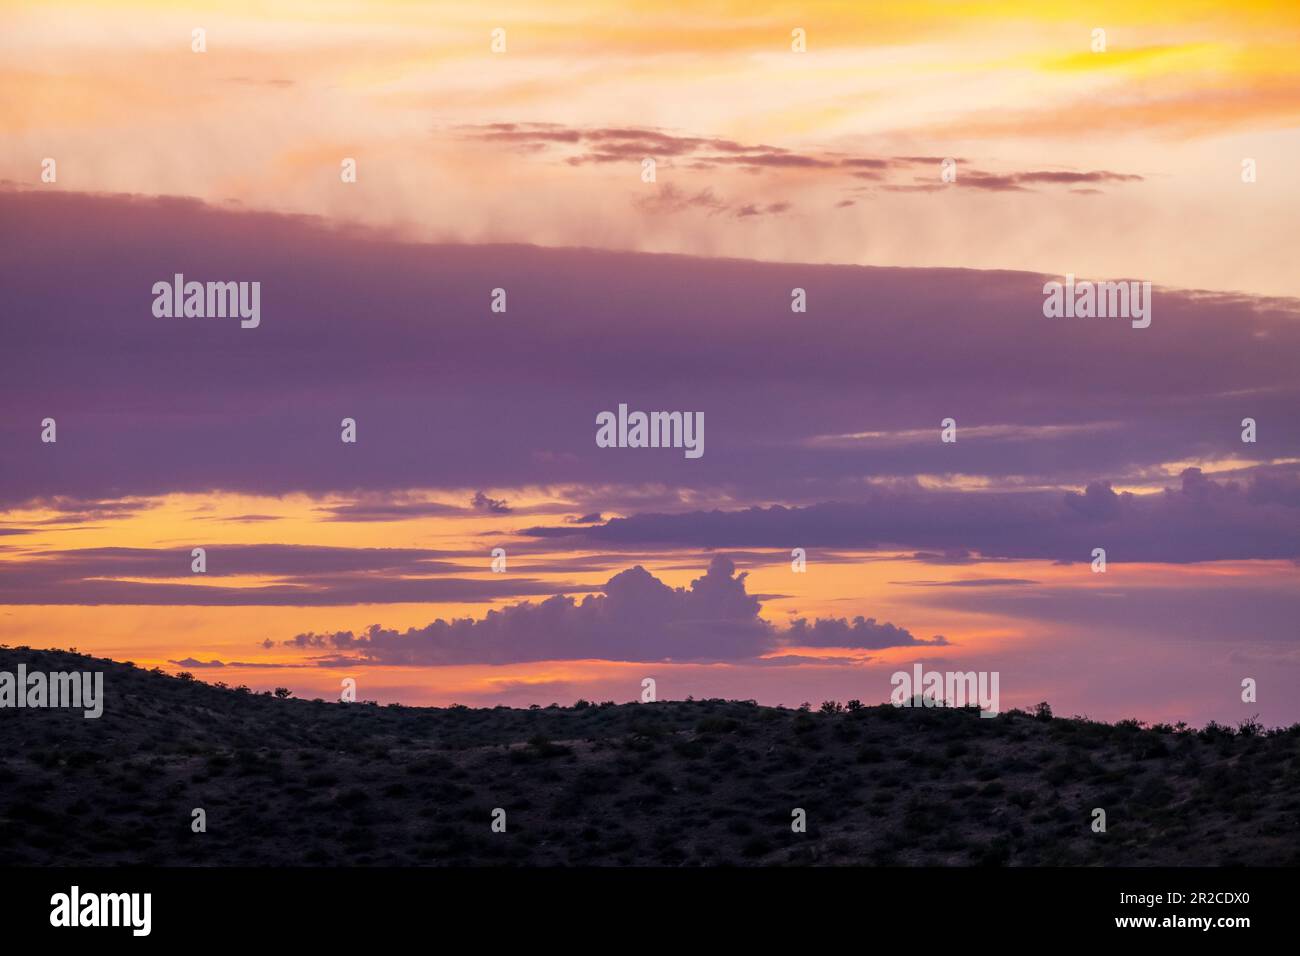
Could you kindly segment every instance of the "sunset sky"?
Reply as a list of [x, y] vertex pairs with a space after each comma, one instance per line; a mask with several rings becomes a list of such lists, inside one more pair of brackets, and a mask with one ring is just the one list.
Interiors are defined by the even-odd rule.
[[[1292, 3], [557, 3], [0, 3], [0, 642], [77, 649], [226, 682], [332, 698], [348, 676], [367, 700], [482, 705], [637, 699], [648, 675], [662, 698], [729, 696], [778, 703], [887, 699], [894, 669], [999, 670], [1003, 707], [1050, 701], [1058, 713], [1147, 720], [1300, 721], [1300, 644], [1300, 268], [1300, 6]], [[1153, 323], [1043, 317], [1043, 283], [1066, 275], [1153, 283]], [[706, 452], [596, 447], [596, 415], [618, 408], [704, 412]], [[153, 316], [151, 286], [178, 273], [197, 281], [260, 281], [262, 322]], [[191, 573], [191, 548], [207, 549], [207, 573]], [[1240, 701], [1245, 677], [1259, 681], [1258, 703]], [[340, 441], [342, 418], [357, 420], [357, 443]], [[506, 314], [489, 309], [494, 288], [508, 291]], [[959, 439], [942, 444], [939, 423], [951, 416]], [[57, 443], [40, 441], [44, 418], [57, 420]], [[506, 549], [506, 573], [490, 570], [492, 548]], [[791, 312], [793, 288], [806, 289], [807, 312]], [[1095, 547], [1107, 549], [1107, 573], [1090, 569]]]

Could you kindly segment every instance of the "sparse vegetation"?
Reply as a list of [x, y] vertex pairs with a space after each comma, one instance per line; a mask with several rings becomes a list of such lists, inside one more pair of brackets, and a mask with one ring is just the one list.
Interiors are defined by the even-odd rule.
[[[102, 670], [107, 702], [98, 721], [71, 710], [0, 711], [0, 865], [111, 864], [197, 865], [835, 865], [1297, 865], [1300, 857], [1300, 726], [1270, 730], [1251, 717], [1234, 726], [1114, 724], [1053, 716], [1047, 704], [982, 720], [975, 709], [910, 709], [832, 702], [790, 710], [722, 700], [513, 708], [372, 707], [293, 698], [287, 689], [258, 694], [84, 656], [26, 649], [0, 649], [0, 670]], [[208, 832], [194, 835], [188, 823], [192, 807], [207, 809]], [[489, 831], [492, 807], [508, 810], [507, 834]], [[1107, 811], [1108, 832], [1092, 833], [1090, 811], [1100, 805]], [[807, 810], [807, 833], [790, 831], [793, 807]]]

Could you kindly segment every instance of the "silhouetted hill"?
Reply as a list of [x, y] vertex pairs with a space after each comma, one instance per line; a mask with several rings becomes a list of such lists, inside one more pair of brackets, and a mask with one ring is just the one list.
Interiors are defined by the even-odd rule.
[[[1267, 733], [1255, 725], [1194, 731], [1011, 713], [982, 720], [974, 710], [871, 707], [824, 714], [716, 700], [522, 709], [423, 708], [316, 702], [239, 692], [70, 652], [0, 648], [0, 671], [103, 671], [106, 701], [102, 718], [87, 720], [76, 710], [0, 709], [0, 864], [366, 864], [645, 865], [782, 864], [1247, 865], [1300, 863], [1300, 726]], [[207, 833], [191, 832], [192, 809], [206, 810]], [[806, 810], [807, 833], [791, 832], [793, 809]], [[491, 832], [492, 810], [507, 812], [507, 832]], [[1107, 833], [1092, 832], [1093, 808], [1106, 811]]]

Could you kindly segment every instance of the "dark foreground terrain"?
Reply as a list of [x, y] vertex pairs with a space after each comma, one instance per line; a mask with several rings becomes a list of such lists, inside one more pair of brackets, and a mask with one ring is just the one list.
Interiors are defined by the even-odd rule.
[[[415, 708], [276, 699], [65, 652], [0, 649], [0, 671], [103, 670], [106, 702], [102, 718], [85, 720], [79, 711], [0, 709], [0, 864], [303, 865], [715, 865], [719, 864], [1018, 865], [1275, 865], [1300, 863], [1300, 726], [1268, 733], [1255, 725], [1197, 730], [1052, 718], [1045, 708], [982, 720], [974, 710], [835, 706], [807, 712], [716, 700], [530, 709]], [[491, 832], [493, 808], [506, 810], [507, 832]], [[793, 809], [806, 810], [807, 833], [791, 832]], [[207, 832], [191, 832], [194, 808], [206, 810]], [[1107, 832], [1092, 832], [1093, 808], [1105, 809]]]

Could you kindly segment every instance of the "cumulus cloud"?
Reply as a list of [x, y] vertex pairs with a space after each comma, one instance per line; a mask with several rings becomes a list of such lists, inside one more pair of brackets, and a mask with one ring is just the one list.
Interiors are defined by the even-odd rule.
[[760, 618], [760, 601], [746, 590], [746, 573], [738, 573], [729, 557], [716, 554], [705, 573], [683, 588], [671, 588], [639, 565], [615, 574], [599, 592], [579, 600], [561, 593], [539, 603], [525, 602], [489, 612], [482, 618], [439, 619], [426, 626], [399, 631], [375, 625], [361, 632], [302, 633], [283, 643], [286, 647], [343, 654], [372, 663], [417, 665], [502, 664], [544, 660], [583, 660], [704, 662], [751, 661], [786, 647], [845, 647], [865, 650], [907, 645], [944, 643], [943, 637], [921, 642], [904, 628], [868, 619], [797, 620], [788, 628], [778, 627]]

